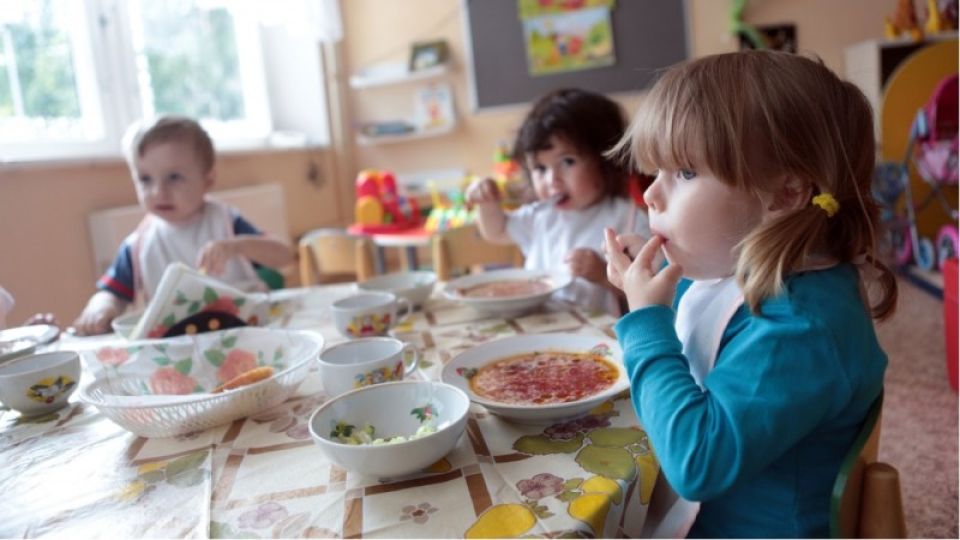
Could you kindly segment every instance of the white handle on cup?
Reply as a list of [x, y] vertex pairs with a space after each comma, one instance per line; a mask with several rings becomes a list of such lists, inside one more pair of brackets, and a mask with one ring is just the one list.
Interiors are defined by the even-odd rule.
[[404, 343], [404, 344], [401, 350], [401, 359], [405, 362], [406, 356], [404, 352], [409, 349], [413, 352], [413, 360], [408, 367], [405, 368], [404, 373], [405, 377], [410, 375], [418, 368], [420, 357], [419, 351], [416, 346], [411, 343]]

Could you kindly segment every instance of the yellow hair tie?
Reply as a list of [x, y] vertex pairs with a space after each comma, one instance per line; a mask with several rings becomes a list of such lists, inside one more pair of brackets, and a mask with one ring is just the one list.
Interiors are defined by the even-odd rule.
[[836, 214], [840, 207], [839, 202], [829, 193], [821, 193], [821, 194], [814, 196], [812, 200], [812, 204], [818, 206], [825, 211], [828, 217], [832, 217]]

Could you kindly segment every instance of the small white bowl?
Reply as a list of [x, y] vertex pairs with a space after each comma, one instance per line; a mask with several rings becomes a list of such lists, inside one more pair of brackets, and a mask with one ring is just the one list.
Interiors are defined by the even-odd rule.
[[143, 314], [142, 310], [133, 312], [127, 313], [115, 318], [111, 322], [111, 326], [117, 335], [127, 339]]
[[422, 306], [429, 298], [433, 291], [437, 278], [435, 272], [425, 271], [405, 271], [381, 275], [357, 284], [358, 290], [390, 292], [407, 299], [415, 306]]
[[31, 355], [19, 358], [0, 365], [0, 400], [7, 406], [20, 412], [24, 415], [34, 415], [51, 412], [66, 405], [70, 396], [76, 389], [80, 380], [81, 372], [79, 354], [73, 351], [61, 351]]
[[[454, 449], [465, 428], [470, 400], [463, 391], [449, 384], [431, 381], [402, 381], [372, 385], [342, 394], [324, 404], [313, 413], [309, 422], [310, 434], [314, 441], [333, 462], [347, 470], [374, 477], [389, 478], [421, 471], [442, 458]], [[367, 425], [375, 427], [375, 437], [411, 436], [427, 421], [432, 421], [436, 431], [416, 439], [393, 443], [356, 445], [339, 442], [335, 435], [339, 426], [348, 425], [360, 430]]]

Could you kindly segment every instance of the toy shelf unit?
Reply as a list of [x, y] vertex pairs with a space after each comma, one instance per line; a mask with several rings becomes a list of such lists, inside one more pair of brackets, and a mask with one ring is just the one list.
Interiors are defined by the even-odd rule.
[[845, 48], [845, 78], [857, 85], [865, 94], [873, 108], [876, 140], [881, 140], [881, 132], [880, 113], [884, 87], [898, 66], [917, 51], [933, 44], [951, 40], [957, 40], [957, 31], [926, 35], [923, 40], [917, 41], [907, 38], [866, 40]]

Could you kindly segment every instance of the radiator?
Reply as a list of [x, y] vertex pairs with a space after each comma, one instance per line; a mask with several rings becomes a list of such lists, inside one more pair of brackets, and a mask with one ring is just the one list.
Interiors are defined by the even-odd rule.
[[[264, 232], [289, 241], [290, 237], [286, 214], [284, 192], [281, 184], [273, 183], [215, 192], [211, 192], [210, 196], [238, 209], [245, 219]], [[88, 217], [96, 275], [102, 275], [114, 260], [118, 249], [125, 237], [134, 231], [144, 216], [144, 212], [139, 205], [134, 205], [94, 211]]]

